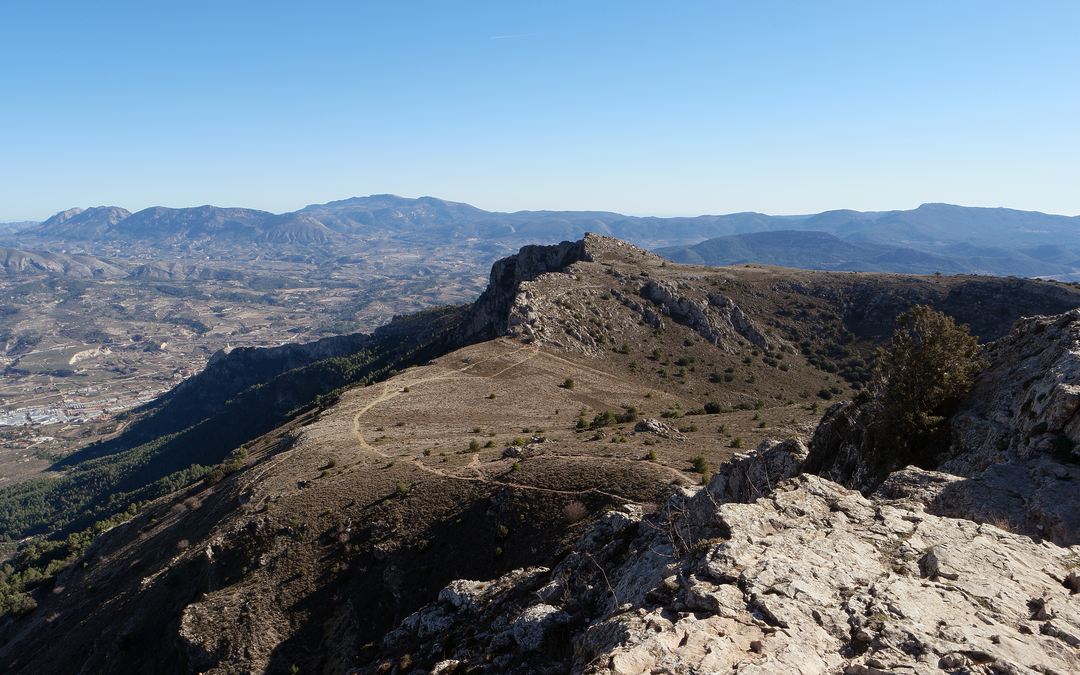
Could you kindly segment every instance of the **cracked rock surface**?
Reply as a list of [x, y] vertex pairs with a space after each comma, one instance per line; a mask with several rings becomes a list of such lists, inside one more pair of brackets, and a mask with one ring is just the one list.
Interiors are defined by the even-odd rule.
[[1080, 312], [1060, 316], [1027, 320], [990, 348], [991, 364], [958, 417], [954, 445], [938, 472], [909, 467], [894, 472], [870, 495], [803, 471], [807, 448], [797, 441], [769, 442], [721, 467], [705, 488], [682, 490], [653, 514], [631, 504], [611, 512], [583, 535], [572, 552], [552, 567], [520, 570], [490, 582], [456, 582], [436, 601], [406, 619], [382, 644], [384, 659], [360, 672], [673, 674], [680, 673], [1080, 673], [1080, 548], [1077, 541], [1079, 479], [1074, 451], [1080, 436]]
[[[904, 672], [1068, 673], [1080, 671], [1080, 602], [1067, 580], [1077, 564], [1076, 551], [966, 520], [932, 515], [908, 502], [863, 495], [816, 476], [802, 475], [782, 481], [770, 494], [751, 503], [729, 502], [716, 505], [714, 527], [695, 525], [673, 535], [671, 521], [699, 507], [714, 508], [708, 490], [674, 498], [661, 513], [646, 517], [631, 507], [613, 513], [580, 540], [577, 551], [553, 569], [523, 570], [494, 581], [446, 591], [439, 601], [405, 620], [385, 645], [431, 663], [453, 661], [455, 672], [706, 673], [859, 673]], [[902, 479], [921, 480], [920, 470], [909, 470]], [[468, 589], [469, 601], [461, 601], [461, 588]]]

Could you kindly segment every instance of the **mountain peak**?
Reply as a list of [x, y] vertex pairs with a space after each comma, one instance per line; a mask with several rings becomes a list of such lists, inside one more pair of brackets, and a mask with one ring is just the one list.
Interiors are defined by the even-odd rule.
[[414, 198], [397, 195], [390, 193], [383, 193], [364, 196], [355, 196], [339, 200], [316, 204], [310, 204], [301, 211], [329, 209], [336, 209], [348, 207], [375, 208], [406, 208], [415, 207], [422, 204], [431, 204], [465, 206], [475, 208], [463, 203], [452, 202], [431, 196], [423, 196]]
[[80, 207], [73, 207], [59, 212], [42, 222], [42, 226], [58, 225], [66, 222], [82, 213], [84, 209]]
[[123, 208], [115, 206], [97, 206], [84, 209], [78, 207], [59, 212], [28, 232], [47, 236], [86, 238], [99, 236], [113, 226], [129, 217], [131, 212]]

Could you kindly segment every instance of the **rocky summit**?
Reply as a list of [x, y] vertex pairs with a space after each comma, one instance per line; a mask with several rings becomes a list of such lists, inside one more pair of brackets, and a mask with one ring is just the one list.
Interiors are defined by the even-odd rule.
[[[831, 467], [817, 475], [805, 472], [808, 449], [798, 441], [764, 442], [753, 453], [733, 457], [703, 488], [683, 489], [651, 514], [633, 504], [608, 513], [577, 541], [572, 551], [554, 566], [523, 568], [491, 581], [455, 581], [385, 637], [382, 646], [396, 657], [375, 662], [360, 672], [410, 671], [445, 673], [825, 673], [1068, 673], [1080, 671], [1080, 473], [1075, 447], [1080, 440], [1080, 372], [1080, 312], [1024, 320], [988, 350], [993, 360], [960, 413], [950, 459], [937, 472], [912, 467], [897, 471], [868, 496], [827, 478], [840, 478]], [[829, 411], [811, 452], [835, 451], [828, 433], [850, 404]], [[845, 446], [852, 462], [866, 461], [857, 447]]]
[[[132, 414], [115, 434], [57, 462], [49, 476], [0, 489], [0, 536], [18, 548], [0, 579], [0, 664], [10, 673], [711, 673], [1076, 672], [1080, 667], [1078, 495], [1080, 480], [1080, 291], [1058, 282], [972, 276], [920, 276], [799, 270], [757, 265], [713, 268], [675, 264], [624, 241], [590, 234], [579, 241], [525, 248], [493, 265], [486, 290], [473, 303], [401, 316], [373, 333], [340, 336], [302, 345], [222, 350], [195, 376]], [[884, 453], [874, 415], [881, 348], [889, 348], [899, 315], [920, 307], [971, 329], [964, 337], [981, 358], [979, 374], [938, 420], [935, 447], [914, 465]]]

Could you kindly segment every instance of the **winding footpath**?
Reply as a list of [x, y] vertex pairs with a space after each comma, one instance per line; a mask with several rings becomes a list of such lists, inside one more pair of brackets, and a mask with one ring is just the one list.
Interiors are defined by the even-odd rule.
[[[408, 380], [387, 381], [383, 383], [381, 393], [358, 410], [352, 419], [352, 433], [360, 448], [383, 459], [390, 460], [399, 460], [404, 458], [386, 453], [367, 442], [361, 431], [361, 418], [376, 406], [391, 400], [404, 393], [405, 389], [432, 382], [454, 378], [480, 365], [525, 351], [530, 352], [527, 356], [492, 374], [480, 377], [484, 379], [494, 379], [522, 365], [540, 354], [539, 346], [533, 345], [520, 347], [507, 354], [501, 354], [466, 365], [461, 368], [448, 370], [436, 375]], [[625, 496], [595, 488], [584, 490], [564, 490], [493, 479], [488, 477], [483, 471], [478, 453], [474, 453], [467, 467], [474, 475], [462, 475], [427, 465], [415, 457], [407, 460], [420, 471], [445, 479], [506, 487], [521, 490], [576, 497], [585, 494], [595, 494], [626, 503], [632, 503], [636, 501]], [[655, 464], [680, 479], [689, 483], [693, 482], [683, 473], [673, 468]], [[594, 460], [594, 457], [555, 455], [551, 459]], [[639, 461], [619, 458], [605, 458], [605, 461], [615, 461], [639, 463]], [[553, 356], [556, 360], [579, 367], [581, 365]], [[545, 357], [552, 356], [544, 352]]]

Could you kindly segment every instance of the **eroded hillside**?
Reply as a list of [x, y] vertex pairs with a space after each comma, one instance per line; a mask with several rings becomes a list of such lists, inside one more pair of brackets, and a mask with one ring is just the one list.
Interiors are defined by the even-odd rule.
[[[456, 578], [487, 580], [521, 567], [554, 565], [597, 516], [616, 506], [640, 514], [659, 508], [740, 450], [768, 438], [809, 437], [829, 401], [846, 397], [866, 379], [872, 348], [891, 332], [894, 316], [916, 303], [930, 303], [968, 322], [985, 339], [999, 338], [1022, 314], [1062, 312], [1080, 304], [1080, 296], [1067, 287], [1034, 281], [807, 272], [758, 267], [711, 269], [678, 266], [617, 240], [590, 236], [581, 242], [527, 249], [494, 267], [489, 288], [473, 306], [399, 323], [383, 332], [356, 375], [318, 386], [320, 355], [267, 362], [267, 381], [247, 380], [238, 364], [259, 362], [257, 352], [228, 355], [159, 405], [177, 414], [157, 420], [175, 438], [141, 468], [181, 464], [188, 453], [206, 457], [206, 438], [230, 437], [217, 451], [221, 466], [183, 489], [143, 505], [133, 519], [105, 533], [55, 578], [28, 589], [39, 606], [21, 617], [4, 619], [0, 659], [14, 672], [289, 672], [338, 672], [383, 658], [387, 633]], [[318, 404], [304, 406], [291, 386], [303, 382]], [[257, 404], [271, 404], [272, 415], [250, 417]], [[95, 462], [111, 457], [97, 448]], [[405, 659], [391, 666], [409, 672]], [[150, 417], [142, 432], [157, 428]]]

